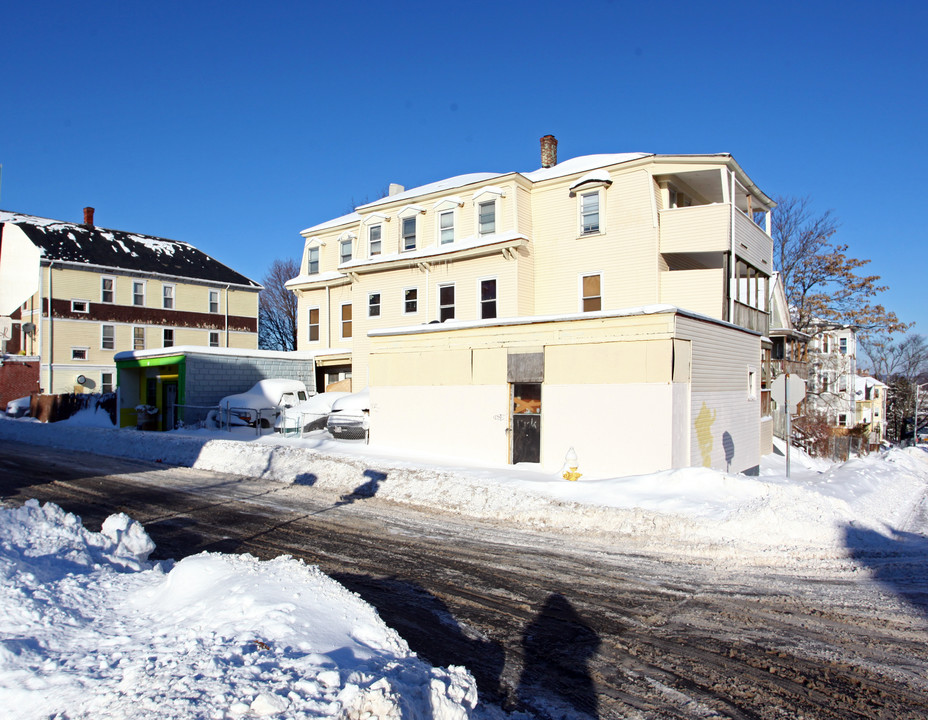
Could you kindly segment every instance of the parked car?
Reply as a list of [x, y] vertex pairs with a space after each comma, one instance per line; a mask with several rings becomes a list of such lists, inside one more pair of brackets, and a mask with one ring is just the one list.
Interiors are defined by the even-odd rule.
[[334, 402], [325, 427], [332, 436], [338, 439], [342, 438], [353, 439], [366, 439], [369, 428], [369, 418], [370, 402], [369, 389], [365, 389], [360, 392], [348, 395]]
[[279, 417], [276, 424], [276, 430], [281, 431], [287, 428], [293, 429], [301, 427], [303, 432], [307, 432], [326, 428], [327, 419], [332, 410], [333, 403], [342, 398], [351, 394], [347, 392], [325, 392], [313, 396], [306, 400], [284, 410]]
[[265, 428], [274, 426], [283, 408], [291, 407], [309, 399], [309, 394], [303, 382], [289, 379], [266, 379], [258, 382], [247, 392], [227, 396], [220, 401], [218, 415], [221, 426], [230, 425], [245, 425], [254, 426], [258, 423]]
[[31, 397], [27, 396], [13, 400], [7, 403], [6, 410], [7, 415], [14, 418], [18, 418], [27, 415], [30, 409]]

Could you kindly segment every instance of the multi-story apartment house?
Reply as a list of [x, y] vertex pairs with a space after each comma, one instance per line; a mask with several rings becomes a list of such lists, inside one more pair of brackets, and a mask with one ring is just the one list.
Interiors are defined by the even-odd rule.
[[36, 391], [50, 393], [113, 391], [116, 375], [115, 352], [182, 345], [253, 349], [257, 347], [258, 297], [261, 286], [185, 242], [95, 227], [92, 208], [85, 208], [84, 224], [70, 223], [0, 210], [0, 315], [8, 316], [13, 330], [5, 348], [9, 354], [23, 353], [41, 359]]
[[850, 326], [824, 322], [817, 322], [814, 327], [808, 350], [810, 365], [809, 389], [807, 394], [806, 407], [825, 416], [829, 424], [838, 427], [853, 427], [856, 423], [856, 396], [855, 391], [857, 345], [856, 331]]
[[[301, 274], [287, 285], [299, 295], [299, 348], [327, 350], [316, 360], [326, 383], [351, 373], [355, 389], [371, 386], [371, 439], [411, 448], [441, 448], [465, 455], [514, 462], [527, 459], [555, 469], [564, 455], [555, 437], [571, 425], [587, 427], [588, 438], [572, 438], [584, 468], [638, 471], [702, 464], [738, 470], [756, 467], [762, 436], [759, 381], [772, 263], [769, 212], [774, 206], [730, 155], [658, 155], [639, 153], [585, 156], [557, 163], [555, 138], [542, 137], [542, 168], [531, 172], [479, 173], [457, 176], [409, 190], [393, 185], [388, 196], [306, 230]], [[615, 464], [614, 455], [637, 445], [636, 460]], [[537, 416], [528, 422], [513, 407]], [[670, 393], [651, 403], [648, 393]]]

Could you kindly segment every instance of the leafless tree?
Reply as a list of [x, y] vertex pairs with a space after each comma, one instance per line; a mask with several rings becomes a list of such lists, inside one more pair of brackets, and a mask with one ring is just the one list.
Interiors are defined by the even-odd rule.
[[291, 351], [297, 348], [297, 299], [295, 293], [285, 287], [285, 283], [299, 274], [299, 264], [294, 260], [275, 259], [261, 282], [265, 288], [260, 292], [259, 303], [259, 345], [261, 349]]

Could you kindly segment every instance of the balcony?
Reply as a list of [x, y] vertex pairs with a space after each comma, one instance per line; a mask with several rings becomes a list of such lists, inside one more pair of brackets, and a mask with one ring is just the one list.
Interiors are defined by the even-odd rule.
[[755, 331], [767, 336], [769, 332], [769, 313], [765, 311], [757, 309], [734, 300], [733, 305], [733, 317], [729, 320], [735, 325]]
[[[664, 210], [659, 212], [660, 237], [660, 253], [667, 254], [726, 253], [732, 250], [731, 239], [732, 212], [730, 203], [717, 203]], [[773, 240], [764, 231], [739, 210], [735, 212], [735, 254], [766, 274], [772, 273]]]

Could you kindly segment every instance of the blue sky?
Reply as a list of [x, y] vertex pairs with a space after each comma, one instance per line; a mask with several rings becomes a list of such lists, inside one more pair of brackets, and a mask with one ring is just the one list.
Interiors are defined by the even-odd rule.
[[529, 171], [539, 167], [539, 137], [550, 132], [559, 139], [559, 159], [605, 152], [703, 153], [730, 152], [765, 193], [811, 197], [816, 211], [832, 210], [840, 221], [839, 239], [891, 288], [878, 299], [928, 335], [928, 309], [923, 285], [926, 142], [925, 135], [928, 4], [912, 2], [711, 3], [582, 2], [355, 3], [275, 2], [35, 2], [7, 6], [0, 55], [3, 101], [0, 113], [0, 208], [80, 222], [84, 205], [94, 206], [100, 226], [185, 240], [258, 281], [275, 258], [298, 258], [303, 247], [299, 231], [382, 195], [390, 181], [410, 187], [467, 172]]

